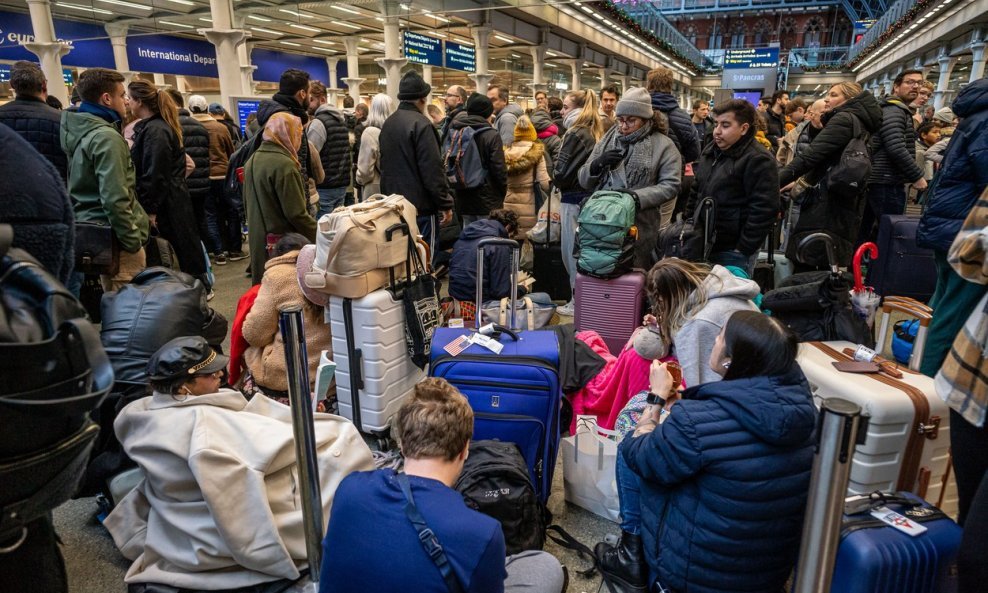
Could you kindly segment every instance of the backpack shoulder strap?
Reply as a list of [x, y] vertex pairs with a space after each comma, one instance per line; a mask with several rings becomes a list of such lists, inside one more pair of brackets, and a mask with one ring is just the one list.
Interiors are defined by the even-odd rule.
[[396, 474], [397, 480], [406, 499], [405, 511], [406, 515], [417, 531], [421, 545], [429, 557], [437, 566], [445, 582], [450, 593], [463, 593], [463, 588], [454, 572], [447, 556], [435, 533], [430, 529], [414, 501], [407, 475], [403, 473]]

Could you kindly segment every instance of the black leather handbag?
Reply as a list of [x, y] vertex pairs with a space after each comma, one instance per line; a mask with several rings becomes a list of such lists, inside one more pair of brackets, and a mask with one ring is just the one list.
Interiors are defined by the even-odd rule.
[[697, 262], [708, 262], [716, 237], [716, 205], [713, 198], [708, 197], [702, 200], [690, 218], [681, 218], [662, 230], [659, 234], [653, 256], [656, 261], [670, 257], [675, 257], [683, 260]]
[[77, 222], [75, 226], [75, 241], [76, 271], [86, 274], [103, 274], [113, 276], [119, 272], [119, 243], [112, 228], [109, 224], [94, 222]]

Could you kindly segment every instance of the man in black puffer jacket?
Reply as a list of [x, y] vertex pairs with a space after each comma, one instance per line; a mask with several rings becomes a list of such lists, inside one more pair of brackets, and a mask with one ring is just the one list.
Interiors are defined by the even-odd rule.
[[194, 205], [203, 203], [210, 194], [210, 185], [209, 181], [210, 173], [209, 134], [205, 127], [194, 118], [189, 111], [184, 108], [184, 100], [181, 94], [174, 89], [168, 89], [168, 92], [178, 107], [179, 119], [182, 130], [182, 138], [185, 151], [195, 164], [195, 170], [185, 178], [190, 197]]
[[316, 220], [332, 211], [344, 202], [346, 191], [351, 182], [352, 161], [348, 130], [344, 113], [336, 107], [328, 104], [326, 87], [320, 81], [312, 81], [309, 87], [308, 108], [312, 119], [307, 127], [306, 134], [314, 149], [318, 151], [321, 164], [325, 174], [324, 181], [316, 186], [319, 197], [319, 206]]
[[666, 115], [669, 125], [669, 135], [680, 152], [684, 168], [686, 164], [691, 163], [699, 158], [701, 149], [701, 140], [693, 123], [691, 116], [681, 109], [672, 93], [673, 73], [669, 68], [659, 67], [649, 71], [647, 78], [647, 89], [650, 93], [653, 110], [659, 111]]
[[[800, 180], [793, 192], [794, 198], [801, 207], [786, 249], [786, 256], [796, 263], [796, 248], [802, 238], [818, 231], [825, 232], [835, 239], [838, 260], [841, 266], [850, 266], [855, 241], [860, 223], [860, 214], [865, 194], [863, 189], [854, 195], [839, 195], [830, 191], [826, 184], [827, 172], [840, 161], [844, 151], [853, 138], [863, 135], [868, 137], [878, 132], [882, 121], [882, 110], [874, 96], [854, 83], [843, 83], [832, 87], [829, 100], [830, 109], [821, 116], [823, 127], [808, 145], [799, 147], [792, 161], [780, 171], [780, 185], [784, 186]], [[805, 264], [814, 268], [828, 269], [827, 257], [821, 245], [815, 244], [807, 254]], [[807, 128], [813, 129], [812, 120]]]
[[748, 101], [738, 99], [725, 102], [716, 106], [713, 111], [716, 123], [713, 134], [713, 142], [705, 148], [700, 157], [694, 164], [695, 181], [685, 213], [691, 216], [702, 199], [712, 196], [716, 205], [715, 227], [716, 235], [709, 262], [725, 266], [732, 265], [745, 269], [750, 277], [759, 250], [774, 224], [780, 207], [778, 177], [778, 171], [774, 156], [760, 144], [754, 141], [756, 112]]
[[11, 69], [10, 84], [15, 93], [15, 100], [0, 107], [0, 123], [7, 125], [27, 141], [51, 163], [59, 173], [64, 184], [67, 177], [67, 158], [60, 144], [60, 113], [46, 104], [44, 99], [47, 93], [47, 81], [40, 67], [33, 62], [19, 61]]
[[915, 129], [909, 104], [917, 98], [919, 89], [924, 79], [921, 70], [906, 70], [898, 75], [893, 82], [893, 93], [882, 102], [883, 119], [880, 131], [872, 137], [871, 142], [873, 168], [868, 182], [868, 201], [863, 215], [858, 238], [858, 243], [875, 240], [879, 219], [886, 214], [900, 215], [905, 211], [906, 185], [911, 184], [920, 191], [927, 188], [922, 169], [917, 165], [915, 157]]

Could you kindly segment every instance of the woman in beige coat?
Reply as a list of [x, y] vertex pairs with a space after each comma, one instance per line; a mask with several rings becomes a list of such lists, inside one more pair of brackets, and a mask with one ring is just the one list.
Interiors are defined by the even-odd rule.
[[287, 372], [283, 340], [279, 331], [278, 308], [287, 305], [296, 305], [302, 308], [309, 368], [310, 389], [314, 387], [316, 372], [321, 352], [326, 349], [332, 357], [332, 336], [325, 319], [324, 309], [306, 299], [298, 283], [296, 264], [300, 249], [310, 243], [305, 237], [295, 233], [288, 233], [279, 240], [272, 252], [272, 258], [266, 262], [265, 269], [257, 299], [244, 319], [242, 334], [250, 346], [244, 353], [244, 359], [253, 380], [253, 387], [271, 397], [284, 400], [287, 396]]
[[[148, 366], [153, 395], [128, 404], [115, 419], [114, 429], [126, 453], [137, 463], [145, 476], [103, 522], [123, 555], [133, 561], [124, 579], [132, 591], [157, 590], [140, 584], [154, 584], [198, 591], [237, 589], [280, 580], [296, 581], [307, 560], [290, 409], [260, 395], [248, 401], [238, 391], [218, 387], [228, 357], [215, 353], [201, 336], [174, 339], [155, 353]], [[352, 423], [336, 415], [314, 414], [314, 428], [323, 517], [328, 518], [337, 486], [349, 473], [374, 469], [371, 453]]]
[[538, 139], [536, 130], [527, 116], [520, 116], [516, 124], [513, 143], [505, 149], [505, 161], [508, 175], [506, 196], [503, 207], [517, 213], [519, 222], [515, 237], [525, 237], [527, 232], [535, 225], [537, 214], [535, 191], [536, 182], [544, 194], [548, 195], [551, 180], [544, 159], [545, 147]]

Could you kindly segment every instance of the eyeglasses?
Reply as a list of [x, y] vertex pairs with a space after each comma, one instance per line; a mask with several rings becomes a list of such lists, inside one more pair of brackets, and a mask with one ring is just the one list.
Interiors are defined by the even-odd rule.
[[923, 80], [903, 80], [901, 84], [903, 85], [914, 86], [919, 86], [923, 84]]
[[460, 97], [458, 96], [460, 95], [453, 93], [447, 93], [446, 92], [445, 97], [454, 98]]
[[624, 118], [622, 117], [618, 117], [617, 120], [618, 125], [623, 126], [629, 126], [634, 125], [641, 121], [641, 118], [635, 117]]

